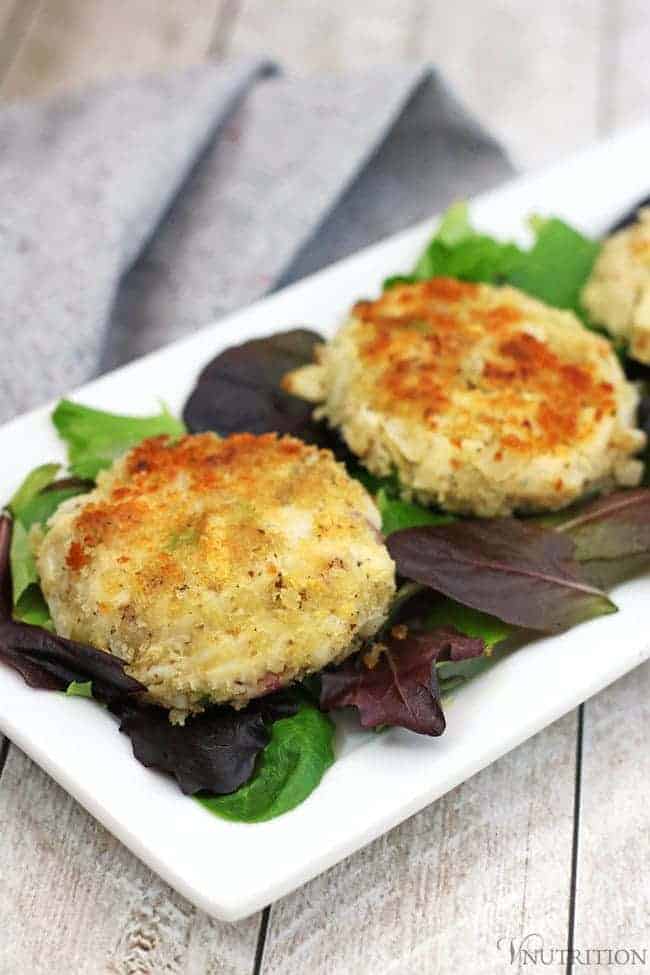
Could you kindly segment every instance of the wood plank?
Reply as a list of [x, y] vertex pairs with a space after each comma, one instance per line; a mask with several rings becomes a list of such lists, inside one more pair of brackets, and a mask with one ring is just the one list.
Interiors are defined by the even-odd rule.
[[3, 98], [50, 94], [116, 77], [131, 77], [148, 72], [196, 63], [204, 57], [218, 28], [221, 4], [228, 0], [83, 0], [44, 0], [0, 89]]
[[42, 0], [0, 0], [0, 85], [13, 64], [35, 17], [41, 5]]
[[361, 71], [373, 65], [400, 61], [406, 57], [412, 21], [419, 6], [418, 0], [403, 0], [398, 5], [390, 0], [358, 0], [353, 4], [341, 0], [325, 3], [320, 0], [276, 0], [272, 4], [262, 0], [242, 0], [239, 15], [233, 29], [228, 52], [232, 56], [265, 54], [276, 59], [289, 71], [297, 75]]
[[[646, 964], [650, 965], [650, 753], [650, 663], [646, 663], [603, 691], [585, 706], [580, 816], [574, 946], [582, 950], [594, 946], [646, 951]], [[603, 971], [625, 971], [629, 968], [603, 967]]]
[[4, 30], [10, 17], [14, 12], [18, 4], [17, 4], [16, 0], [0, 0], [0, 30]]
[[554, 945], [566, 944], [573, 823], [576, 717], [573, 712], [375, 843], [272, 907], [262, 967], [262, 975], [296, 975], [311, 971], [363, 975], [386, 972], [437, 975], [442, 972], [511, 972], [506, 943], [497, 949], [497, 939], [518, 939], [530, 931], [541, 931]]
[[439, 68], [471, 111], [512, 150], [516, 162], [525, 167], [536, 167], [557, 158], [594, 139], [597, 131], [597, 79], [601, 25], [600, 5], [588, 0], [549, 0], [542, 4], [523, 4], [517, 0], [501, 0], [500, 4], [478, 5], [475, 0], [457, 0], [452, 5], [444, 0], [406, 0], [398, 5], [386, 0], [358, 0], [353, 5], [338, 0], [324, 5], [318, 0], [244, 0], [241, 14], [233, 32], [229, 52], [233, 55], [266, 52], [295, 73], [362, 70], [374, 65], [406, 59], [432, 63]]
[[209, 919], [155, 876], [13, 745], [2, 775], [0, 791], [0, 916], [3, 922], [0, 943], [0, 974], [7, 975], [22, 972], [32, 975], [94, 975], [106, 971], [117, 975], [160, 975], [252, 975], [261, 915], [232, 926]]
[[[577, 951], [593, 947], [646, 950], [646, 965], [650, 964], [650, 849], [647, 841], [650, 834], [650, 663], [646, 663], [602, 692], [584, 705], [584, 739], [581, 759], [579, 829], [576, 863], [576, 890], [573, 939]], [[646, 0], [618, 0], [604, 6], [601, 56], [599, 125], [601, 135], [648, 118], [650, 92], [647, 59], [650, 48], [650, 25]], [[602, 971], [631, 971], [631, 964], [614, 968], [601, 958]]]
[[422, 6], [426, 13], [424, 24], [417, 24], [413, 37], [412, 54], [439, 65], [460, 96], [486, 126], [511, 149], [515, 162], [526, 168], [536, 168], [561, 157], [594, 139], [597, 133], [597, 86], [601, 22], [600, 5], [588, 0], [547, 0], [543, 4], [522, 3], [517, 0], [502, 0], [497, 4], [478, 5], [472, 0], [457, 0], [452, 4], [437, 0]]
[[603, 128], [607, 131], [617, 127], [634, 124], [648, 119], [650, 115], [650, 73], [648, 69], [648, 53], [650, 49], [650, 22], [647, 0], [617, 0], [607, 6], [607, 20], [605, 24], [603, 70], [601, 85], [604, 108], [602, 115]]

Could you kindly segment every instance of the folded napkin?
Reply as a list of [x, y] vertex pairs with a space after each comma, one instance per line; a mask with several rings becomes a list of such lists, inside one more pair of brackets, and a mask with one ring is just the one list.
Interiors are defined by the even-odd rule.
[[267, 62], [204, 64], [189, 71], [134, 81], [44, 103], [16, 104], [0, 110], [0, 243], [2, 254], [0, 301], [0, 421], [65, 392], [100, 372], [186, 334], [274, 288], [294, 280], [444, 207], [453, 199], [496, 183], [512, 172], [500, 147], [467, 115], [433, 69], [401, 66], [355, 77], [289, 80]]

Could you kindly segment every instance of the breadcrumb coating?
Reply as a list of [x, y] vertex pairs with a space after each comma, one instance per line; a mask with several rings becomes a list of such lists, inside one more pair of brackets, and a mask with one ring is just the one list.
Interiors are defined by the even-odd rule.
[[37, 555], [42, 587], [58, 633], [109, 651], [127, 662], [127, 672], [147, 686], [151, 699], [173, 710], [177, 719], [209, 702], [240, 704], [344, 658], [383, 623], [394, 591], [394, 567], [379, 533], [380, 515], [366, 490], [327, 452], [288, 437], [236, 435], [223, 439], [207, 432], [173, 441], [164, 436], [144, 441], [99, 476], [95, 491], [64, 503], [50, 521]]
[[286, 390], [318, 404], [315, 415], [338, 429], [349, 446], [371, 472], [383, 476], [396, 471], [405, 496], [457, 512], [486, 516], [560, 508], [593, 490], [638, 483], [643, 467], [633, 456], [644, 446], [645, 436], [634, 427], [638, 393], [626, 380], [616, 356], [607, 340], [587, 330], [572, 313], [551, 308], [515, 289], [439, 278], [422, 283], [392, 287], [377, 300], [357, 302], [350, 318], [332, 341], [316, 350], [317, 362], [290, 373], [284, 380]]
[[638, 220], [631, 226], [613, 235], [604, 243], [589, 280], [583, 290], [582, 301], [593, 321], [607, 329], [613, 336], [628, 341], [628, 355], [642, 363], [650, 364], [650, 207], [639, 211]]

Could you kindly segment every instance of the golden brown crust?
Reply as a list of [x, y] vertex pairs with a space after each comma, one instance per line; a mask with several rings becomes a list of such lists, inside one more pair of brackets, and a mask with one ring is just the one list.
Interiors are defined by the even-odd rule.
[[[238, 434], [222, 440], [210, 433], [186, 436], [175, 442], [165, 435], [146, 440], [128, 454], [118, 477], [101, 499], [87, 504], [76, 518], [66, 561], [70, 570], [78, 570], [92, 563], [93, 549], [119, 544], [124, 553], [120, 558], [128, 563], [130, 545], [144, 546], [156, 565], [155, 576], [172, 575], [192, 546], [197, 545], [209, 558], [210, 533], [205, 530], [211, 511], [203, 507], [195, 514], [188, 513], [183, 503], [184, 496], [190, 495], [195, 499], [216, 497], [215, 508], [223, 518], [224, 504], [230, 507], [228, 518], [237, 529], [218, 541], [222, 559], [235, 562], [247, 552], [267, 550], [271, 543], [248, 523], [249, 505], [262, 498], [280, 503], [291, 496], [294, 502], [308, 506], [323, 494], [323, 467], [318, 465], [319, 449], [293, 439], [267, 435]], [[337, 465], [328, 463], [326, 470], [333, 484], [344, 481], [343, 471]], [[292, 482], [292, 464], [300, 465], [301, 476]], [[161, 493], [165, 499], [164, 506], [157, 503]]]
[[[376, 301], [357, 303], [352, 315], [364, 324], [360, 337], [360, 358], [372, 376], [374, 390], [367, 400], [378, 409], [415, 419], [435, 430], [443, 414], [449, 425], [448, 413], [455, 391], [472, 392], [486, 405], [481, 420], [495, 431], [495, 453], [506, 447], [523, 455], [575, 444], [581, 438], [590, 436], [605, 412], [615, 412], [613, 383], [603, 381], [597, 360], [565, 361], [545, 342], [521, 330], [523, 310], [512, 301], [512, 294], [440, 277], [420, 284], [394, 287]], [[477, 340], [487, 347], [481, 370], [468, 375], [463, 367]], [[459, 440], [474, 434], [475, 418], [460, 412], [450, 434]], [[521, 417], [515, 433], [512, 419]]]
[[609, 342], [585, 328], [572, 313], [551, 308], [513, 288], [438, 278], [422, 283], [399, 285], [385, 291], [378, 300], [357, 302], [348, 321], [330, 342], [316, 350], [316, 362], [285, 376], [285, 389], [317, 404], [316, 415], [338, 428], [351, 450], [378, 476], [397, 472], [404, 495], [461, 512], [487, 516], [562, 507], [588, 491], [638, 482], [642, 466], [634, 457], [644, 444], [643, 433], [634, 429], [637, 392], [626, 380]]
[[582, 300], [593, 321], [605, 328], [614, 336], [624, 339], [628, 344], [628, 354], [642, 363], [650, 364], [650, 207], [640, 210], [637, 220], [633, 224], [614, 234], [604, 242], [590, 278], [583, 290]]
[[332, 454], [288, 437], [236, 435], [223, 440], [210, 432], [173, 441], [163, 436], [143, 442], [99, 477], [97, 490], [63, 505], [51, 521], [38, 556], [42, 584], [58, 632], [109, 650], [127, 661], [129, 672], [149, 688], [153, 700], [181, 710], [199, 708], [204, 700], [242, 702], [347, 655], [361, 639], [381, 625], [394, 589], [394, 567], [378, 534], [379, 512], [360, 483], [350, 478]]

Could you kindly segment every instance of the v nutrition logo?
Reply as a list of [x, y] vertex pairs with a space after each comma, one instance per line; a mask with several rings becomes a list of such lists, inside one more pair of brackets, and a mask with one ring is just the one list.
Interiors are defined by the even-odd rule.
[[498, 951], [505, 954], [509, 963], [516, 966], [520, 969], [524, 967], [555, 968], [566, 967], [570, 962], [576, 971], [582, 966], [591, 971], [600, 967], [605, 971], [610, 971], [616, 968], [627, 969], [635, 968], [642, 970], [650, 965], [650, 951], [646, 948], [618, 946], [602, 947], [559, 947], [546, 945], [541, 934], [532, 931], [519, 940], [502, 936], [497, 940], [496, 945]]

